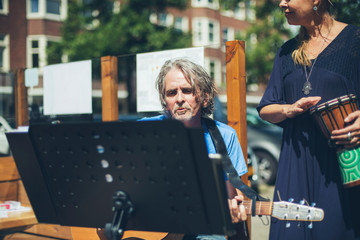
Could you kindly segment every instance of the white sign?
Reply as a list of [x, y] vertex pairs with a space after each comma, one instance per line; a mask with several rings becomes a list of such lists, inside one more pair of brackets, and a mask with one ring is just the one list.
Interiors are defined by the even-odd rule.
[[44, 67], [44, 73], [43, 77], [44, 85], [44, 115], [56, 115], [79, 114], [88, 114], [92, 113], [92, 77], [91, 60], [87, 60], [85, 61], [74, 62], [68, 63], [51, 65]]
[[156, 89], [155, 84], [156, 78], [162, 66], [166, 60], [174, 59], [183, 58], [187, 59], [202, 66], [204, 65], [204, 47], [197, 47], [195, 48], [191, 48], [171, 50], [147, 53], [137, 54], [136, 57], [136, 72], [137, 80], [136, 78], [137, 104], [137, 112], [154, 112], [161, 111], [162, 109], [159, 98], [159, 95]]
[[31, 88], [38, 85], [39, 83], [39, 78], [38, 69], [36, 68], [32, 68], [30, 69], [26, 69], [25, 72], [25, 86]]

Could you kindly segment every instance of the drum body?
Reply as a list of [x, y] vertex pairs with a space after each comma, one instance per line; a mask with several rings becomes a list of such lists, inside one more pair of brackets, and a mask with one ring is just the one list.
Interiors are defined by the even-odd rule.
[[337, 151], [337, 157], [341, 173], [343, 183], [345, 187], [351, 187], [355, 186], [360, 185], [360, 148], [358, 145], [356, 148], [350, 149], [345, 149]]
[[358, 110], [357, 101], [356, 96], [352, 94], [333, 99], [310, 109], [310, 114], [314, 115], [314, 116], [320, 127], [323, 133], [327, 139], [330, 139], [332, 131], [340, 129], [345, 127], [344, 119], [351, 113]]
[[337, 157], [340, 168], [344, 186], [349, 187], [360, 185], [360, 145], [352, 149], [346, 149], [340, 146], [336, 146], [331, 140], [331, 131], [341, 129], [346, 126], [344, 120], [349, 114], [359, 109], [358, 108], [357, 100], [356, 96], [351, 94], [333, 99], [310, 109], [310, 113], [314, 116], [321, 130], [324, 135], [328, 140], [331, 147], [337, 147]]

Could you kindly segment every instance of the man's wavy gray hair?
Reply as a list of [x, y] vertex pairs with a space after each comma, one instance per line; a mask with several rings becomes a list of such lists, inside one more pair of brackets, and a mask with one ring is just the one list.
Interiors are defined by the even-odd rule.
[[[212, 114], [214, 110], [215, 98], [217, 94], [217, 90], [214, 81], [202, 66], [195, 63], [189, 60], [185, 59], [177, 59], [173, 60], [168, 60], [164, 63], [156, 80], [156, 87], [159, 93], [161, 104], [167, 115], [166, 109], [165, 94], [165, 75], [173, 69], [177, 69], [181, 71], [189, 82], [192, 87], [193, 94], [196, 96], [196, 100], [201, 103], [201, 116], [207, 116]], [[202, 105], [205, 100], [207, 100], [207, 104], [204, 108]], [[196, 94], [199, 90], [200, 94]]]

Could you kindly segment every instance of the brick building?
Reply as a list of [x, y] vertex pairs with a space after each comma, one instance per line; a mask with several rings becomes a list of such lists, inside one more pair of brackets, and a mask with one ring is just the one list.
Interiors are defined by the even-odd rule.
[[60, 29], [62, 21], [66, 19], [67, 7], [67, 0], [0, 0], [0, 72], [13, 72], [18, 68], [23, 68], [40, 67], [46, 65], [46, 47], [53, 41], [59, 41], [61, 37]]
[[250, 0], [243, 2], [235, 9], [231, 11], [224, 11], [220, 9], [219, 2], [215, 0], [190, 0], [188, 9], [184, 11], [180, 11], [176, 9], [168, 9], [167, 12], [152, 16], [151, 21], [157, 24], [165, 26], [173, 26], [178, 29], [185, 32], [191, 32], [193, 36], [192, 45], [195, 47], [205, 47], [205, 53], [204, 64], [209, 73], [215, 80], [218, 86], [223, 86], [225, 79], [225, 42], [228, 41], [235, 40], [235, 38], [239, 33], [244, 32], [249, 25], [255, 20], [255, 11], [254, 9], [256, 2], [255, 0]]
[[[5, 72], [14, 71], [20, 67], [24, 68], [41, 67], [47, 65], [46, 56], [46, 47], [54, 41], [59, 41], [61, 37], [60, 29], [62, 21], [66, 19], [67, 7], [67, 0], [0, 0], [0, 72]], [[173, 26], [178, 29], [186, 32], [191, 31], [193, 35], [193, 47], [201, 46], [205, 46], [205, 66], [216, 80], [218, 84], [221, 84], [224, 65], [224, 42], [230, 40], [234, 40], [236, 35], [247, 28], [250, 22], [254, 21], [255, 15], [253, 8], [255, 4], [255, 0], [249, 0], [240, 4], [239, 7], [231, 11], [221, 11], [217, 0], [189, 0], [189, 8], [183, 12], [176, 9], [168, 9], [167, 12], [152, 16], [150, 20], [154, 23], [167, 26]]]
[[[41, 68], [47, 65], [47, 59], [46, 48], [53, 42], [62, 40], [60, 30], [62, 22], [67, 18], [67, 12], [68, 0], [0, 0], [0, 115], [5, 115], [9, 112], [8, 107], [12, 105], [10, 96], [12, 92], [12, 76], [18, 68]], [[230, 11], [224, 11], [220, 9], [218, 0], [189, 0], [189, 7], [183, 11], [171, 8], [165, 12], [151, 15], [150, 19], [151, 23], [167, 26], [173, 26], [181, 31], [191, 32], [193, 37], [192, 44], [195, 48], [201, 46], [205, 48], [204, 65], [220, 89], [225, 89], [225, 41], [234, 40], [236, 36], [247, 28], [255, 19], [255, 8], [256, 0], [248, 0], [241, 3], [237, 8]], [[42, 98], [42, 89], [33, 89], [29, 92], [30, 96]], [[115, 0], [113, 12], [121, 11], [121, 0]]]

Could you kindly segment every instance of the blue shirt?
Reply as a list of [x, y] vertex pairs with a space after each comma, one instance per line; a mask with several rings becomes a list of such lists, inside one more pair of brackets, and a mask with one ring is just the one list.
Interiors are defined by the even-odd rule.
[[[235, 130], [229, 126], [221, 122], [215, 121], [216, 125], [218, 128], [223, 138], [230, 158], [235, 169], [240, 176], [247, 173], [247, 169], [245, 159]], [[204, 131], [204, 135], [208, 153], [211, 154], [215, 154], [216, 152], [215, 147], [212, 140], [209, 132], [204, 122], [202, 122], [202, 126]], [[164, 120], [168, 118], [164, 115], [158, 115], [158, 116], [143, 118], [139, 121], [149, 121]]]

